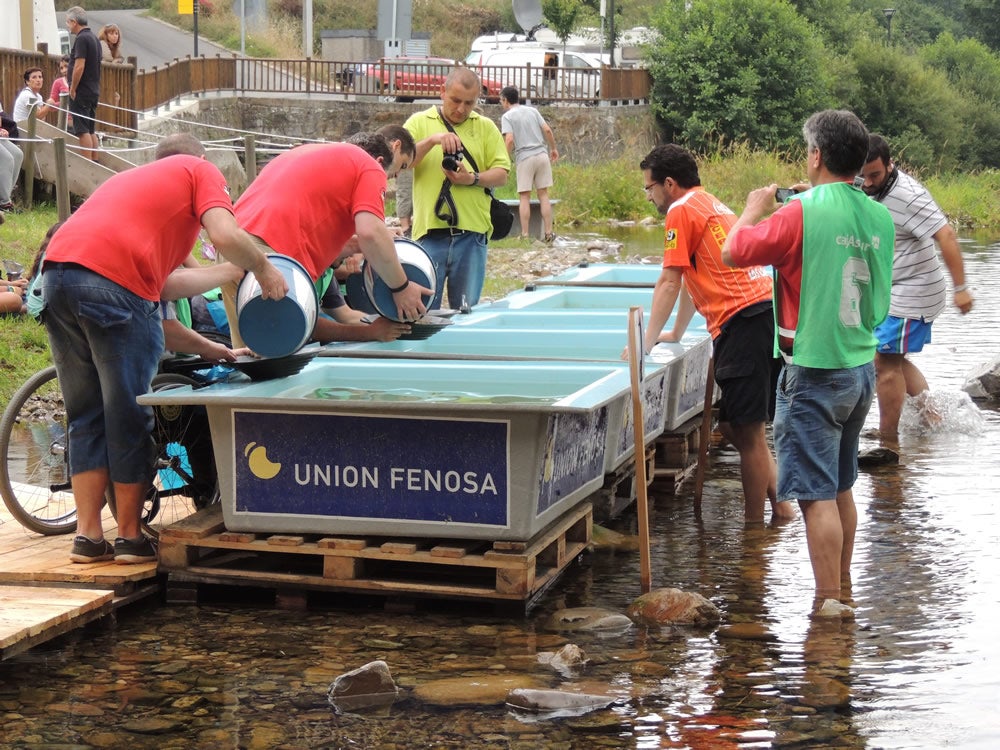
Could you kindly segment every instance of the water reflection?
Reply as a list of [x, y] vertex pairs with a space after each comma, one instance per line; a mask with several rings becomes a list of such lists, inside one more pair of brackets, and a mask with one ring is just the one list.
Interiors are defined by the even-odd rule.
[[[528, 617], [497, 615], [485, 604], [424, 604], [412, 612], [364, 600], [334, 599], [334, 610], [291, 613], [264, 606], [143, 607], [124, 611], [116, 628], [81, 633], [0, 664], [0, 745], [7, 746], [334, 748], [422, 747], [503, 748], [827, 747], [861, 748], [997, 747], [1000, 733], [992, 716], [1000, 683], [992, 667], [1000, 658], [1000, 646], [992, 635], [1000, 608], [1000, 550], [995, 489], [1000, 483], [1000, 414], [986, 406], [970, 431], [968, 418], [902, 434], [902, 464], [864, 473], [855, 489], [859, 515], [853, 583], [857, 622], [810, 622], [813, 583], [801, 520], [776, 528], [744, 528], [736, 453], [718, 452], [709, 471], [700, 518], [692, 511], [689, 484], [679, 496], [652, 498], [653, 583], [699, 591], [723, 609], [723, 627], [712, 632], [635, 629], [613, 636], [546, 633], [541, 624], [559, 607], [602, 606], [621, 612], [639, 592], [639, 562], [636, 552], [599, 551], [584, 556]], [[976, 311], [964, 320], [950, 309], [935, 326], [935, 341], [917, 360], [934, 390], [955, 402], [967, 370], [997, 353], [983, 344], [1000, 325], [1000, 261], [983, 246], [965, 244], [967, 272], [978, 295]], [[469, 706], [457, 695], [444, 708], [413, 698], [413, 688], [447, 676], [481, 680], [524, 673], [543, 685], [618, 696], [621, 704], [586, 716], [537, 722], [521, 721], [499, 705]], [[385, 659], [404, 692], [399, 702], [378, 712], [335, 714], [326, 703], [326, 687], [338, 675], [375, 659]], [[556, 650], [569, 641], [581, 646], [590, 662], [569, 678], [539, 663], [537, 653]]]

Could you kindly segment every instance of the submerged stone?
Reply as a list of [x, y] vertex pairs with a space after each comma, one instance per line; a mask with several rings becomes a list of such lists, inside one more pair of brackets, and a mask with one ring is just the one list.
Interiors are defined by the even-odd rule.
[[546, 686], [537, 678], [527, 675], [480, 675], [473, 677], [457, 677], [431, 681], [418, 686], [413, 691], [414, 697], [428, 704], [442, 706], [477, 705], [490, 705], [503, 703], [510, 692], [516, 689], [541, 689]]
[[576, 693], [558, 690], [516, 689], [507, 694], [506, 705], [522, 710], [539, 713], [559, 713], [563, 715], [577, 715], [609, 706], [616, 702], [616, 698], [603, 695]]
[[624, 631], [633, 625], [630, 618], [618, 612], [597, 607], [581, 607], [558, 610], [549, 617], [544, 626], [546, 630], [561, 631]]

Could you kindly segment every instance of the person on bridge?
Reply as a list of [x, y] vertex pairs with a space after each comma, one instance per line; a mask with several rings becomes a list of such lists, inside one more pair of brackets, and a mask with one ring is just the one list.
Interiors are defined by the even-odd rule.
[[120, 63], [124, 63], [125, 59], [121, 49], [121, 33], [119, 27], [115, 24], [107, 24], [101, 28], [98, 34], [98, 38], [101, 44], [102, 56], [102, 62]]
[[[235, 221], [224, 176], [205, 157], [204, 147], [192, 135], [174, 134], [159, 143], [154, 162], [118, 173], [103, 183], [53, 235], [42, 262], [42, 313], [65, 403], [69, 434], [68, 458], [79, 533], [73, 541], [70, 561], [84, 564], [113, 558], [122, 564], [156, 560], [155, 547], [142, 535], [140, 521], [144, 497], [153, 473], [152, 408], [136, 404], [137, 397], [149, 391], [164, 345], [159, 300], [180, 298], [205, 289], [202, 276], [178, 267], [190, 253], [201, 227], [206, 229], [212, 242], [240, 267], [254, 270], [264, 299], [281, 299], [288, 291], [286, 279]], [[118, 535], [113, 545], [104, 539], [102, 511], [109, 482], [113, 483], [117, 506]]]
[[32, 110], [35, 110], [36, 117], [40, 118], [45, 116], [50, 109], [45, 105], [41, 92], [43, 85], [43, 72], [41, 68], [33, 67], [24, 71], [23, 76], [25, 87], [18, 95], [13, 109], [13, 119], [18, 122], [22, 122], [28, 120]]
[[97, 161], [99, 144], [96, 134], [96, 111], [100, 94], [101, 60], [102, 54], [100, 42], [89, 28], [86, 11], [81, 6], [75, 6], [66, 11], [66, 26], [70, 33], [77, 36], [70, 53], [69, 74], [69, 89], [70, 103], [69, 110], [73, 117], [72, 133], [78, 136], [83, 156]]
[[[408, 132], [399, 126], [387, 126], [380, 132], [354, 136], [355, 143], [312, 143], [298, 146], [273, 158], [234, 205], [239, 224], [258, 240], [261, 249], [286, 255], [300, 262], [314, 282], [319, 282], [340, 257], [360, 251], [393, 291], [400, 320], [414, 321], [427, 312], [420, 297], [434, 292], [409, 281], [396, 253], [393, 232], [386, 226], [384, 200], [388, 179], [413, 161], [414, 143]], [[316, 341], [332, 341], [358, 331], [343, 331], [344, 325], [329, 317], [320, 317], [313, 335]], [[234, 347], [244, 346], [234, 305], [235, 285], [223, 286]], [[396, 324], [380, 317], [367, 334], [374, 340]]]
[[441, 94], [441, 105], [413, 114], [404, 124], [417, 142], [414, 169], [412, 235], [433, 260], [438, 285], [430, 309], [440, 308], [446, 287], [449, 307], [461, 309], [478, 303], [485, 279], [488, 242], [493, 229], [490, 214], [491, 196], [487, 190], [506, 184], [511, 165], [504, 139], [495, 123], [474, 110], [481, 93], [481, 83], [475, 72], [465, 67], [456, 67], [447, 76]]

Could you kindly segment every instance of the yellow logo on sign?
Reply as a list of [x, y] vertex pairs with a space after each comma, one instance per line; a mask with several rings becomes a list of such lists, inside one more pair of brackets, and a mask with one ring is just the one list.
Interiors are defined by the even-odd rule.
[[194, 0], [178, 0], [178, 15], [193, 15], [194, 11]]
[[272, 462], [267, 456], [265, 447], [254, 442], [250, 442], [245, 447], [244, 454], [248, 459], [248, 465], [253, 475], [260, 479], [269, 480], [275, 477], [281, 469], [282, 464], [279, 462]]

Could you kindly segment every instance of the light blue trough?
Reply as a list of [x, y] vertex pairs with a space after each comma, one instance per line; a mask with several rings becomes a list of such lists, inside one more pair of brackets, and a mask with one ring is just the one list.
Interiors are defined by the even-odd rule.
[[610, 430], [619, 430], [631, 403], [629, 369], [610, 363], [454, 361], [418, 361], [318, 358], [295, 376], [257, 383], [246, 379], [195, 389], [179, 388], [143, 395], [141, 403], [163, 405], [199, 404], [207, 408], [218, 469], [225, 525], [229, 530], [279, 533], [372, 534], [526, 541], [598, 489], [603, 483]]
[[595, 264], [583, 263], [557, 274], [541, 278], [532, 283], [537, 287], [544, 286], [566, 286], [640, 288], [653, 289], [662, 272], [661, 265], [643, 264]]
[[[550, 331], [528, 328], [489, 328], [473, 326], [451, 326], [424, 340], [360, 343], [324, 349], [323, 356], [403, 359], [407, 361], [452, 359], [469, 360], [494, 360], [497, 368], [527, 360], [543, 362], [599, 362], [627, 370], [628, 366], [621, 356], [627, 342], [625, 330], [580, 330]], [[650, 360], [646, 366], [642, 386], [644, 441], [647, 445], [662, 433], [667, 419], [666, 409], [670, 386], [674, 351], [657, 362]], [[631, 408], [624, 412], [622, 420], [615, 420], [610, 431], [605, 470], [610, 473], [634, 455], [634, 434]], [[684, 348], [679, 346], [677, 352], [683, 354]]]
[[[533, 357], [553, 359], [618, 360], [625, 346], [628, 316], [627, 310], [605, 310], [554, 308], [528, 306], [516, 309], [491, 305], [476, 308], [471, 314], [454, 316], [452, 325], [422, 341], [400, 341], [385, 343], [347, 344], [336, 348], [326, 347], [321, 355], [376, 356], [398, 357], [410, 355], [425, 358], [445, 356], [508, 358]], [[695, 313], [680, 343], [656, 345], [650, 360], [668, 367], [666, 399], [662, 409], [656, 409], [663, 417], [663, 431], [675, 430], [702, 411], [708, 364], [712, 351], [712, 343], [703, 317]], [[558, 294], [546, 294], [544, 298], [546, 304]], [[673, 325], [672, 318], [665, 327], [668, 331]]]
[[[559, 286], [544, 286], [516, 291], [499, 300], [487, 304], [493, 310], [558, 310], [562, 309], [579, 311], [616, 310], [627, 314], [629, 308], [636, 305], [642, 306], [645, 312], [650, 308], [654, 289], [565, 287]], [[476, 311], [482, 310], [486, 304], [475, 306]]]

